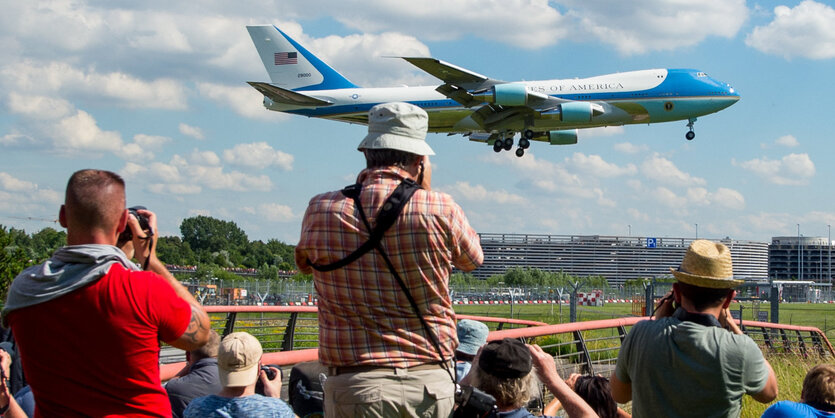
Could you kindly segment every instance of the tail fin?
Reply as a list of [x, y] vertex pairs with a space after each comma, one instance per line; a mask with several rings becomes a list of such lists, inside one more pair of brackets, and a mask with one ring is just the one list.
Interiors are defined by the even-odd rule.
[[285, 89], [294, 90], [320, 90], [350, 88], [358, 87], [307, 50], [276, 27], [266, 26], [247, 26], [248, 31], [268, 73], [272, 83]]

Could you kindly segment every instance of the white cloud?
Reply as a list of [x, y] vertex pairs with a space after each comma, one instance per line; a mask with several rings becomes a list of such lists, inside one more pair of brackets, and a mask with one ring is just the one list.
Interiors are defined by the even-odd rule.
[[142, 134], [136, 134], [133, 139], [135, 143], [144, 149], [158, 149], [171, 140], [171, 138], [163, 136], [157, 136]]
[[202, 165], [206, 165], [215, 166], [220, 165], [221, 161], [219, 157], [215, 152], [211, 151], [202, 151], [195, 149], [190, 155], [188, 159], [191, 164]]
[[664, 206], [675, 209], [682, 209], [687, 208], [688, 199], [677, 195], [671, 190], [665, 187], [657, 187], [653, 192], [653, 196], [656, 202]]
[[83, 110], [77, 110], [76, 114], [62, 119], [48, 129], [56, 147], [68, 152], [101, 151], [117, 152], [122, 149], [123, 143], [119, 132], [102, 130], [92, 116]]
[[322, 59], [356, 84], [366, 87], [380, 87], [402, 85], [414, 85], [437, 84], [437, 80], [405, 61], [396, 57], [430, 56], [429, 48], [414, 37], [397, 33], [388, 32], [379, 34], [366, 33], [349, 35], [344, 37], [334, 36], [312, 39], [304, 35], [301, 37], [309, 39], [307, 47]]
[[3, 190], [15, 192], [22, 192], [33, 191], [37, 189], [37, 187], [34, 183], [18, 179], [5, 172], [0, 172], [0, 186]]
[[780, 185], [805, 185], [814, 176], [816, 171], [815, 166], [807, 153], [799, 154], [793, 153], [785, 156], [778, 160], [772, 160], [767, 158], [755, 159], [738, 163], [734, 160], [732, 163], [756, 174], [768, 182]]
[[730, 209], [741, 210], [745, 208], [745, 200], [742, 194], [735, 190], [727, 188], [718, 188], [716, 192], [713, 195], [712, 199], [715, 203]]
[[180, 133], [187, 136], [191, 137], [195, 139], [201, 140], [206, 139], [202, 131], [199, 127], [192, 126], [184, 123], [180, 123], [178, 128]]
[[0, 172], [0, 210], [7, 214], [11, 213], [21, 217], [28, 216], [32, 216], [46, 218], [53, 218], [57, 212], [57, 207], [63, 200], [63, 194], [54, 190], [47, 188], [42, 188], [37, 184], [30, 181], [18, 178], [6, 172]]
[[575, 152], [572, 156], [566, 159], [567, 166], [573, 168], [577, 171], [583, 172], [591, 176], [598, 177], [613, 177], [633, 175], [637, 173], [637, 167], [633, 164], [628, 164], [624, 167], [620, 167], [615, 164], [609, 163], [605, 161], [598, 155], [586, 155], [582, 153]]
[[296, 220], [297, 216], [293, 213], [292, 209], [288, 206], [275, 203], [259, 204], [256, 211], [261, 217], [271, 222], [290, 222]]
[[288, 118], [288, 115], [281, 113], [267, 110], [263, 105], [263, 95], [251, 87], [235, 87], [212, 83], [197, 83], [197, 89], [201, 95], [230, 108], [238, 114], [245, 117], [253, 119], [278, 121]]
[[159, 79], [152, 81], [145, 81], [123, 72], [98, 73], [94, 68], [82, 70], [63, 62], [51, 62], [44, 64], [37, 64], [31, 61], [22, 61], [0, 67], [3, 83], [9, 88], [36, 94], [40, 93], [78, 95], [89, 98], [98, 98], [112, 101], [122, 106], [139, 108], [186, 109], [185, 90], [180, 82], [170, 79]]
[[480, 202], [488, 202], [498, 204], [523, 204], [527, 201], [523, 197], [503, 190], [489, 190], [485, 187], [481, 185], [472, 185], [468, 182], [459, 181], [453, 185], [444, 189], [445, 191], [459, 199]]
[[708, 0], [696, 2], [660, 0], [652, 0], [641, 2], [640, 8], [629, 2], [614, 2], [606, 0], [563, 0], [559, 3], [569, 8], [567, 15], [578, 22], [579, 28], [573, 35], [575, 39], [589, 32], [601, 42], [610, 44], [622, 54], [638, 54], [659, 50], [671, 50], [697, 44], [711, 36], [733, 38], [747, 19], [749, 13], [744, 0]]
[[777, 145], [788, 147], [797, 147], [799, 144], [798, 140], [793, 136], [791, 135], [786, 135], [774, 140]]
[[618, 143], [614, 145], [614, 149], [622, 153], [629, 154], [636, 154], [646, 152], [649, 150], [648, 146], [644, 144], [636, 145], [629, 142], [621, 142], [623, 143]]
[[228, 163], [240, 166], [254, 168], [260, 170], [273, 166], [280, 168], [286, 171], [292, 170], [292, 165], [294, 160], [293, 156], [279, 150], [275, 150], [265, 142], [256, 142], [258, 143], [238, 144], [234, 147], [223, 151], [223, 160]]
[[757, 26], [745, 39], [746, 44], [764, 53], [781, 56], [787, 59], [798, 57], [812, 59], [828, 59], [835, 58], [835, 28], [832, 24], [835, 20], [835, 10], [829, 5], [810, 0], [806, 0], [793, 8], [781, 5], [774, 8], [775, 19], [766, 26]]
[[215, 190], [248, 191], [268, 191], [272, 189], [272, 182], [267, 175], [250, 175], [236, 171], [227, 171], [220, 164], [220, 159], [214, 152], [195, 150], [186, 158], [175, 154], [169, 163], [154, 162], [147, 167], [133, 163], [127, 163], [120, 172], [127, 180], [140, 180], [144, 183], [154, 185], [148, 189], [153, 193], [168, 194], [189, 194], [198, 193], [204, 188]]
[[686, 186], [703, 185], [707, 183], [703, 178], [695, 177], [678, 169], [673, 162], [655, 153], [641, 164], [641, 172], [646, 178], [660, 183], [678, 186]]
[[473, 34], [481, 38], [510, 44], [521, 48], [534, 49], [553, 44], [566, 37], [569, 32], [565, 18], [545, 0], [462, 0], [453, 2], [436, 0], [410, 3], [407, 7], [399, 0], [378, 0], [371, 6], [359, 0], [346, 0], [335, 3], [326, 1], [331, 14], [345, 25], [361, 31], [378, 32], [395, 30], [415, 34], [422, 39], [435, 40], [450, 40]]
[[74, 106], [66, 100], [60, 98], [34, 95], [25, 95], [14, 92], [10, 92], [8, 104], [10, 112], [20, 114], [32, 119], [41, 120], [57, 119], [68, 115], [74, 110]]
[[[123, 148], [123, 142], [118, 132], [102, 130], [93, 116], [82, 110], [77, 109], [69, 102], [63, 99], [36, 95], [27, 95], [11, 92], [9, 96], [8, 107], [11, 112], [23, 116], [20, 127], [23, 131], [5, 135], [0, 142], [9, 145], [22, 145], [26, 142], [60, 154], [77, 154], [90, 151], [95, 152], [107, 151], [119, 154]], [[129, 157], [138, 150], [129, 148], [125, 150]]]
[[154, 193], [160, 194], [179, 195], [199, 194], [203, 189], [199, 185], [191, 184], [172, 183], [168, 184], [156, 183], [148, 185], [148, 190]]

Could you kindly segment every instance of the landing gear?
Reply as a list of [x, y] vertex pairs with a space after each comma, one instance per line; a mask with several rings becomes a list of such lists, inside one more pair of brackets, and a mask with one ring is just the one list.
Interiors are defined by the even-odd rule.
[[534, 137], [534, 133], [532, 130], [528, 129], [526, 129], [523, 133], [522, 137], [529, 140], [532, 139]]
[[695, 137], [695, 133], [693, 129], [694, 123], [698, 119], [694, 118], [689, 118], [687, 126], [689, 129], [685, 136], [687, 140], [693, 140]]
[[[513, 147], [514, 143], [513, 135], [507, 136], [496, 139], [493, 143], [493, 148], [494, 152], [499, 153], [503, 150], [510, 151]], [[528, 135], [533, 138], [533, 131], [528, 130], [524, 132], [518, 142], [518, 146], [515, 152], [516, 157], [521, 157], [525, 154], [525, 150], [530, 147], [530, 140], [524, 136]]]

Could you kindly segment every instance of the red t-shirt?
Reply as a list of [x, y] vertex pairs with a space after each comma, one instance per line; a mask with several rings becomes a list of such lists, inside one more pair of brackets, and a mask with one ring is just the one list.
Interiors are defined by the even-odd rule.
[[159, 367], [159, 340], [170, 342], [176, 340], [185, 332], [191, 317], [191, 309], [188, 303], [177, 296], [165, 279], [153, 273], [129, 271], [115, 263], [105, 276], [94, 283], [51, 301], [13, 311], [7, 317], [19, 348], [25, 375], [36, 400], [36, 417], [95, 416], [171, 416], [169, 400], [161, 385]]

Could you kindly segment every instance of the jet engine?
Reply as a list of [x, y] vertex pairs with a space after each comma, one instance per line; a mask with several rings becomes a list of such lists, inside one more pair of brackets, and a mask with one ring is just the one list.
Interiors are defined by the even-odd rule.
[[600, 115], [604, 113], [604, 108], [600, 105], [595, 103], [580, 101], [574, 101], [563, 103], [551, 110], [541, 112], [541, 117], [549, 119], [558, 119], [565, 123], [587, 123], [591, 121], [592, 117]]
[[568, 145], [577, 144], [578, 138], [577, 129], [573, 130], [555, 130], [547, 132], [546, 136], [551, 145]]
[[508, 83], [506, 84], [500, 84], [493, 86], [486, 90], [473, 93], [473, 98], [485, 102], [505, 106], [522, 106], [526, 105], [529, 94], [524, 84], [516, 83]]

